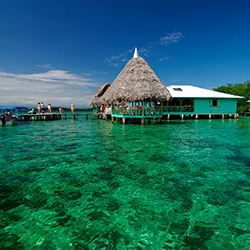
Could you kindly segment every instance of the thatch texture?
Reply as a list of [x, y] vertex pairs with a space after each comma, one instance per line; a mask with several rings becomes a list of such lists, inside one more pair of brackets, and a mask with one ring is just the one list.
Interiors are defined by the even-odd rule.
[[111, 84], [107, 83], [103, 85], [102, 85], [91, 99], [89, 103], [88, 102], [88, 106], [97, 105], [105, 104], [104, 103], [102, 99], [102, 97], [106, 91], [107, 91], [110, 86], [110, 85]]
[[124, 68], [116, 78], [113, 83], [108, 90], [103, 96], [102, 98], [105, 102], [110, 103], [112, 101], [116, 101], [120, 102], [122, 101], [129, 102], [146, 100], [161, 101], [168, 101], [171, 97], [170, 93], [157, 76], [146, 61], [140, 57], [136, 57], [138, 58], [133, 58], [128, 62]]

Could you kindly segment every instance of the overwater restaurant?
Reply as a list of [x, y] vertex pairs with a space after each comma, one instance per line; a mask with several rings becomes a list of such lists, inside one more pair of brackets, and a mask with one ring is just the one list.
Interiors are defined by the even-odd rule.
[[163, 113], [169, 117], [172, 115], [179, 115], [183, 118], [186, 116], [194, 115], [197, 119], [199, 116], [210, 118], [214, 116], [220, 116], [223, 118], [226, 116], [232, 117], [233, 115], [236, 119], [237, 113], [237, 99], [244, 97], [227, 94], [215, 91], [197, 87], [188, 85], [172, 85], [167, 87], [172, 97], [171, 101], [163, 104]]
[[126, 123], [126, 120], [140, 120], [143, 125], [146, 120], [156, 119], [160, 122], [163, 117], [169, 119], [174, 116], [179, 116], [182, 120], [186, 117], [193, 117], [197, 118], [200, 116], [211, 118], [219, 115], [223, 118], [227, 115], [237, 117], [237, 99], [243, 97], [231, 95], [201, 88], [185, 85], [173, 85], [166, 87], [161, 81], [146, 61], [140, 57], [136, 48], [133, 57], [119, 74], [111, 85], [107, 83], [100, 88], [92, 98], [88, 105], [94, 107], [94, 113], [106, 118], [109, 115], [112, 121], [122, 119], [123, 123]]

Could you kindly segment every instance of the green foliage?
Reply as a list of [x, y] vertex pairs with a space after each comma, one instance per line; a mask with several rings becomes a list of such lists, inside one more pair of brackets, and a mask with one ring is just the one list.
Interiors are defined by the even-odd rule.
[[246, 110], [248, 110], [250, 107], [250, 103], [247, 103], [248, 100], [250, 100], [250, 82], [248, 79], [247, 81], [243, 83], [233, 84], [227, 84], [226, 86], [222, 86], [215, 88], [213, 88], [213, 90], [229, 94], [241, 96], [245, 97], [245, 99], [238, 99], [237, 110], [239, 112]]

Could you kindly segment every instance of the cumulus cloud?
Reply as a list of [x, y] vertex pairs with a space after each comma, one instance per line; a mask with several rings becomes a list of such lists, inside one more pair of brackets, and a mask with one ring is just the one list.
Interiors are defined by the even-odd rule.
[[53, 106], [68, 106], [72, 103], [80, 107], [87, 107], [87, 104], [99, 85], [94, 79], [88, 78], [84, 78], [79, 75], [73, 74], [67, 71], [59, 70], [50, 70], [44, 73], [24, 74], [19, 74], [0, 72], [0, 106], [10, 105], [17, 106], [35, 106], [37, 102], [42, 101], [46, 103], [52, 103]]

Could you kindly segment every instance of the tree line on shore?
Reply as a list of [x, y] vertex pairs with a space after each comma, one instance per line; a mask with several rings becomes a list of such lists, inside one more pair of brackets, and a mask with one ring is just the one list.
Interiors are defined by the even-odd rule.
[[215, 88], [212, 89], [215, 91], [217, 91], [229, 94], [241, 96], [245, 97], [245, 99], [238, 99], [237, 111], [239, 112], [244, 111], [248, 111], [250, 106], [250, 103], [246, 102], [249, 100], [250, 100], [250, 80], [246, 80], [244, 83], [240, 83], [232, 84], [230, 83], [226, 85]]

